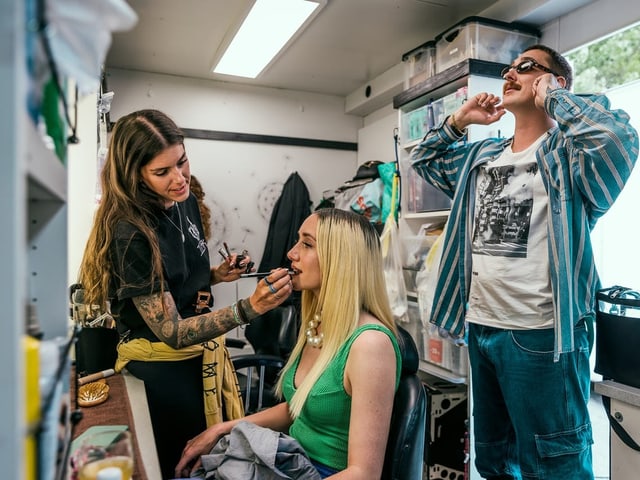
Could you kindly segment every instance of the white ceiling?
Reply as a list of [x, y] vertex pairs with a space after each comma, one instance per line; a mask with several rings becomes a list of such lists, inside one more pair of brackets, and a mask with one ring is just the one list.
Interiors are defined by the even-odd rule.
[[531, 8], [523, 14], [517, 14], [528, 9], [518, 0], [330, 0], [309, 26], [303, 31], [278, 59], [253, 81], [216, 75], [210, 72], [220, 46], [236, 27], [252, 0], [127, 0], [140, 19], [132, 31], [115, 33], [105, 64], [105, 68], [122, 68], [196, 78], [249, 83], [253, 85], [345, 96], [401, 62], [402, 54], [429, 40], [463, 18], [485, 12], [494, 12], [493, 18], [508, 20], [523, 18], [540, 22], [546, 19], [530, 15], [543, 4], [546, 17], [557, 14], [558, 9], [567, 11], [588, 0], [534, 0], [524, 3]]

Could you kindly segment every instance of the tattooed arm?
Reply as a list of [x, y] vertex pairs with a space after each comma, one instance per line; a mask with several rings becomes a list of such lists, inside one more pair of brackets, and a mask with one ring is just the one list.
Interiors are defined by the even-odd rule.
[[[225, 307], [220, 309], [186, 318], [180, 317], [171, 292], [158, 293], [133, 297], [133, 302], [147, 325], [160, 340], [173, 348], [178, 349], [208, 341], [233, 329], [239, 325], [232, 307]], [[268, 278], [277, 294], [273, 293], [264, 281], [257, 282], [256, 290], [249, 298], [239, 300], [238, 303], [242, 322], [248, 322], [265, 312], [272, 309], [282, 303], [292, 293], [292, 286], [286, 269], [273, 270]]]
[[[147, 325], [160, 340], [173, 348], [177, 349], [205, 342], [225, 333], [240, 325], [235, 320], [232, 308], [228, 307], [187, 318], [181, 318], [176, 307], [174, 300], [170, 292], [158, 293], [133, 298], [134, 303]], [[243, 307], [248, 304], [248, 308], [245, 311], [248, 321], [254, 318], [259, 314], [251, 308], [249, 301], [244, 301]]]

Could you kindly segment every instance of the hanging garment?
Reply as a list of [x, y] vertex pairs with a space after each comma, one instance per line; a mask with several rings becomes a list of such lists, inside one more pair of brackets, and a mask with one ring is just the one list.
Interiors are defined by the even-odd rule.
[[[311, 213], [311, 203], [308, 190], [298, 173], [294, 171], [286, 181], [281, 194], [276, 202], [271, 216], [268, 234], [263, 255], [258, 270], [263, 272], [280, 267], [290, 267], [290, 262], [287, 257], [287, 253], [296, 243], [300, 226]], [[278, 331], [279, 319], [272, 318], [278, 315], [274, 310], [258, 317], [245, 327], [245, 335], [256, 351], [267, 349], [273, 349], [278, 343]], [[294, 305], [299, 312], [300, 306], [300, 292], [294, 292], [282, 305]], [[273, 321], [278, 320], [278, 325]]]
[[296, 242], [299, 228], [311, 211], [311, 203], [308, 189], [298, 173], [294, 171], [286, 181], [281, 194], [275, 204], [271, 217], [264, 251], [258, 271], [267, 271], [280, 267], [288, 267], [290, 263], [286, 255]]

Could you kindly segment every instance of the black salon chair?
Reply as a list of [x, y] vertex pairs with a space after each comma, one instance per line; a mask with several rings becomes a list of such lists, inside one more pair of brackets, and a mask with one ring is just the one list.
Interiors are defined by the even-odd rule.
[[[409, 333], [398, 326], [398, 339], [402, 360], [401, 380], [395, 396], [382, 476], [383, 480], [422, 480], [426, 421], [426, 394], [422, 382], [417, 374], [419, 362], [418, 352], [415, 344]], [[259, 354], [233, 356], [232, 360], [237, 372], [245, 405], [245, 413], [250, 414], [280, 402], [273, 394], [273, 384], [266, 374], [269, 368], [281, 369], [287, 360], [279, 355]], [[289, 355], [295, 343], [299, 326], [298, 316], [295, 310], [286, 310], [290, 307], [278, 307], [285, 310], [273, 313], [282, 316], [278, 337]]]
[[426, 422], [426, 394], [422, 382], [417, 373], [419, 364], [419, 358], [416, 346], [410, 334], [402, 328], [398, 326], [398, 338], [402, 359], [402, 369], [400, 383], [395, 396], [382, 476], [383, 480], [422, 480]]
[[289, 357], [297, 339], [299, 328], [299, 318], [296, 305], [290, 304], [277, 307], [251, 322], [246, 328], [245, 335], [253, 347], [254, 353], [234, 355], [231, 359], [235, 368], [244, 404], [245, 414], [249, 414], [274, 405], [280, 402], [274, 391], [279, 373]]

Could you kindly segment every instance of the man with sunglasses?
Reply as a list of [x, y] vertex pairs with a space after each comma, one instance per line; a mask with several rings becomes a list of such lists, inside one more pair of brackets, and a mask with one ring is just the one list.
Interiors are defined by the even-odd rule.
[[[453, 199], [445, 234], [439, 274], [430, 321], [459, 337], [466, 335], [470, 357], [476, 468], [486, 479], [593, 479], [591, 454], [592, 430], [587, 406], [590, 393], [589, 355], [593, 337], [594, 295], [599, 286], [589, 232], [617, 198], [630, 174], [638, 154], [638, 136], [624, 111], [610, 109], [608, 99], [602, 95], [581, 96], [571, 93], [572, 69], [564, 57], [542, 44], [530, 47], [502, 72], [504, 80], [502, 98], [485, 92], [470, 98], [438, 127], [430, 131], [411, 154], [412, 165], [420, 175]], [[491, 125], [509, 112], [515, 116], [515, 131], [511, 139], [491, 138], [472, 143], [459, 142], [470, 124]]]

